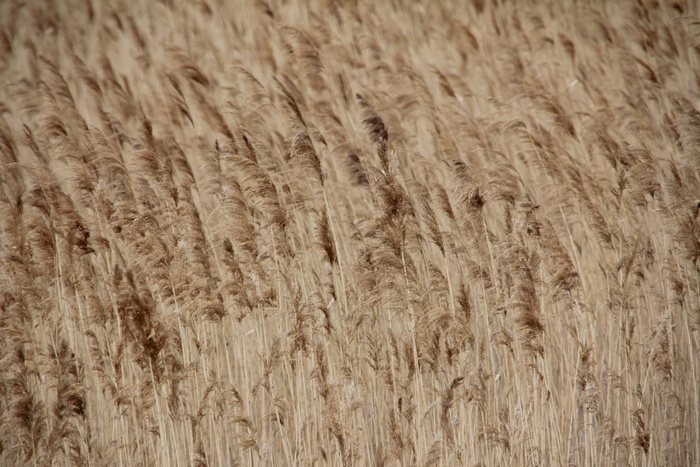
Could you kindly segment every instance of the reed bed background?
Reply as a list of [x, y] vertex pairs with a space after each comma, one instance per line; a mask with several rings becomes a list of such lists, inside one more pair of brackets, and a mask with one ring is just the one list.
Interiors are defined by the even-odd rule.
[[347, 1], [7, 1], [0, 3], [0, 465], [198, 465], [491, 466], [698, 465], [700, 453], [700, 93], [700, 25], [695, 1]]

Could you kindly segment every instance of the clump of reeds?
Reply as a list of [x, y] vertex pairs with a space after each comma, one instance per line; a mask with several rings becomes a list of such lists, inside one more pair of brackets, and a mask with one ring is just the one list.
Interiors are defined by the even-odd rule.
[[700, 125], [696, 4], [685, 0], [570, 3], [434, 2], [209, 2], [0, 2], [0, 465], [695, 465], [700, 456], [698, 338], [700, 331]]

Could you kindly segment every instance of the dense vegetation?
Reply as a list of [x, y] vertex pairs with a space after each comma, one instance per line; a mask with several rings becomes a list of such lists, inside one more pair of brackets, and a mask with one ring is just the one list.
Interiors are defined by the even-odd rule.
[[690, 1], [332, 1], [5, 1], [0, 4], [0, 465], [387, 465], [579, 465], [697, 465], [700, 452], [700, 35], [697, 3]]

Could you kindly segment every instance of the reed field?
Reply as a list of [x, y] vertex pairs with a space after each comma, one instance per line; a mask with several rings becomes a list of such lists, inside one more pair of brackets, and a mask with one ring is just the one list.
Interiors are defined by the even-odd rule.
[[579, 1], [159, 0], [0, 0], [0, 466], [691, 466], [700, 464], [700, 5], [691, 0]]

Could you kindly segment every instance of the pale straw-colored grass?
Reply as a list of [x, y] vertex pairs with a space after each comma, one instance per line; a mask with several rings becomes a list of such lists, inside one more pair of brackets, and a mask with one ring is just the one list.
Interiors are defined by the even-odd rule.
[[700, 108], [698, 7], [693, 1], [562, 2], [266, 1], [11, 1], [0, 2], [0, 465], [357, 465], [491, 466], [697, 465], [700, 454]]

